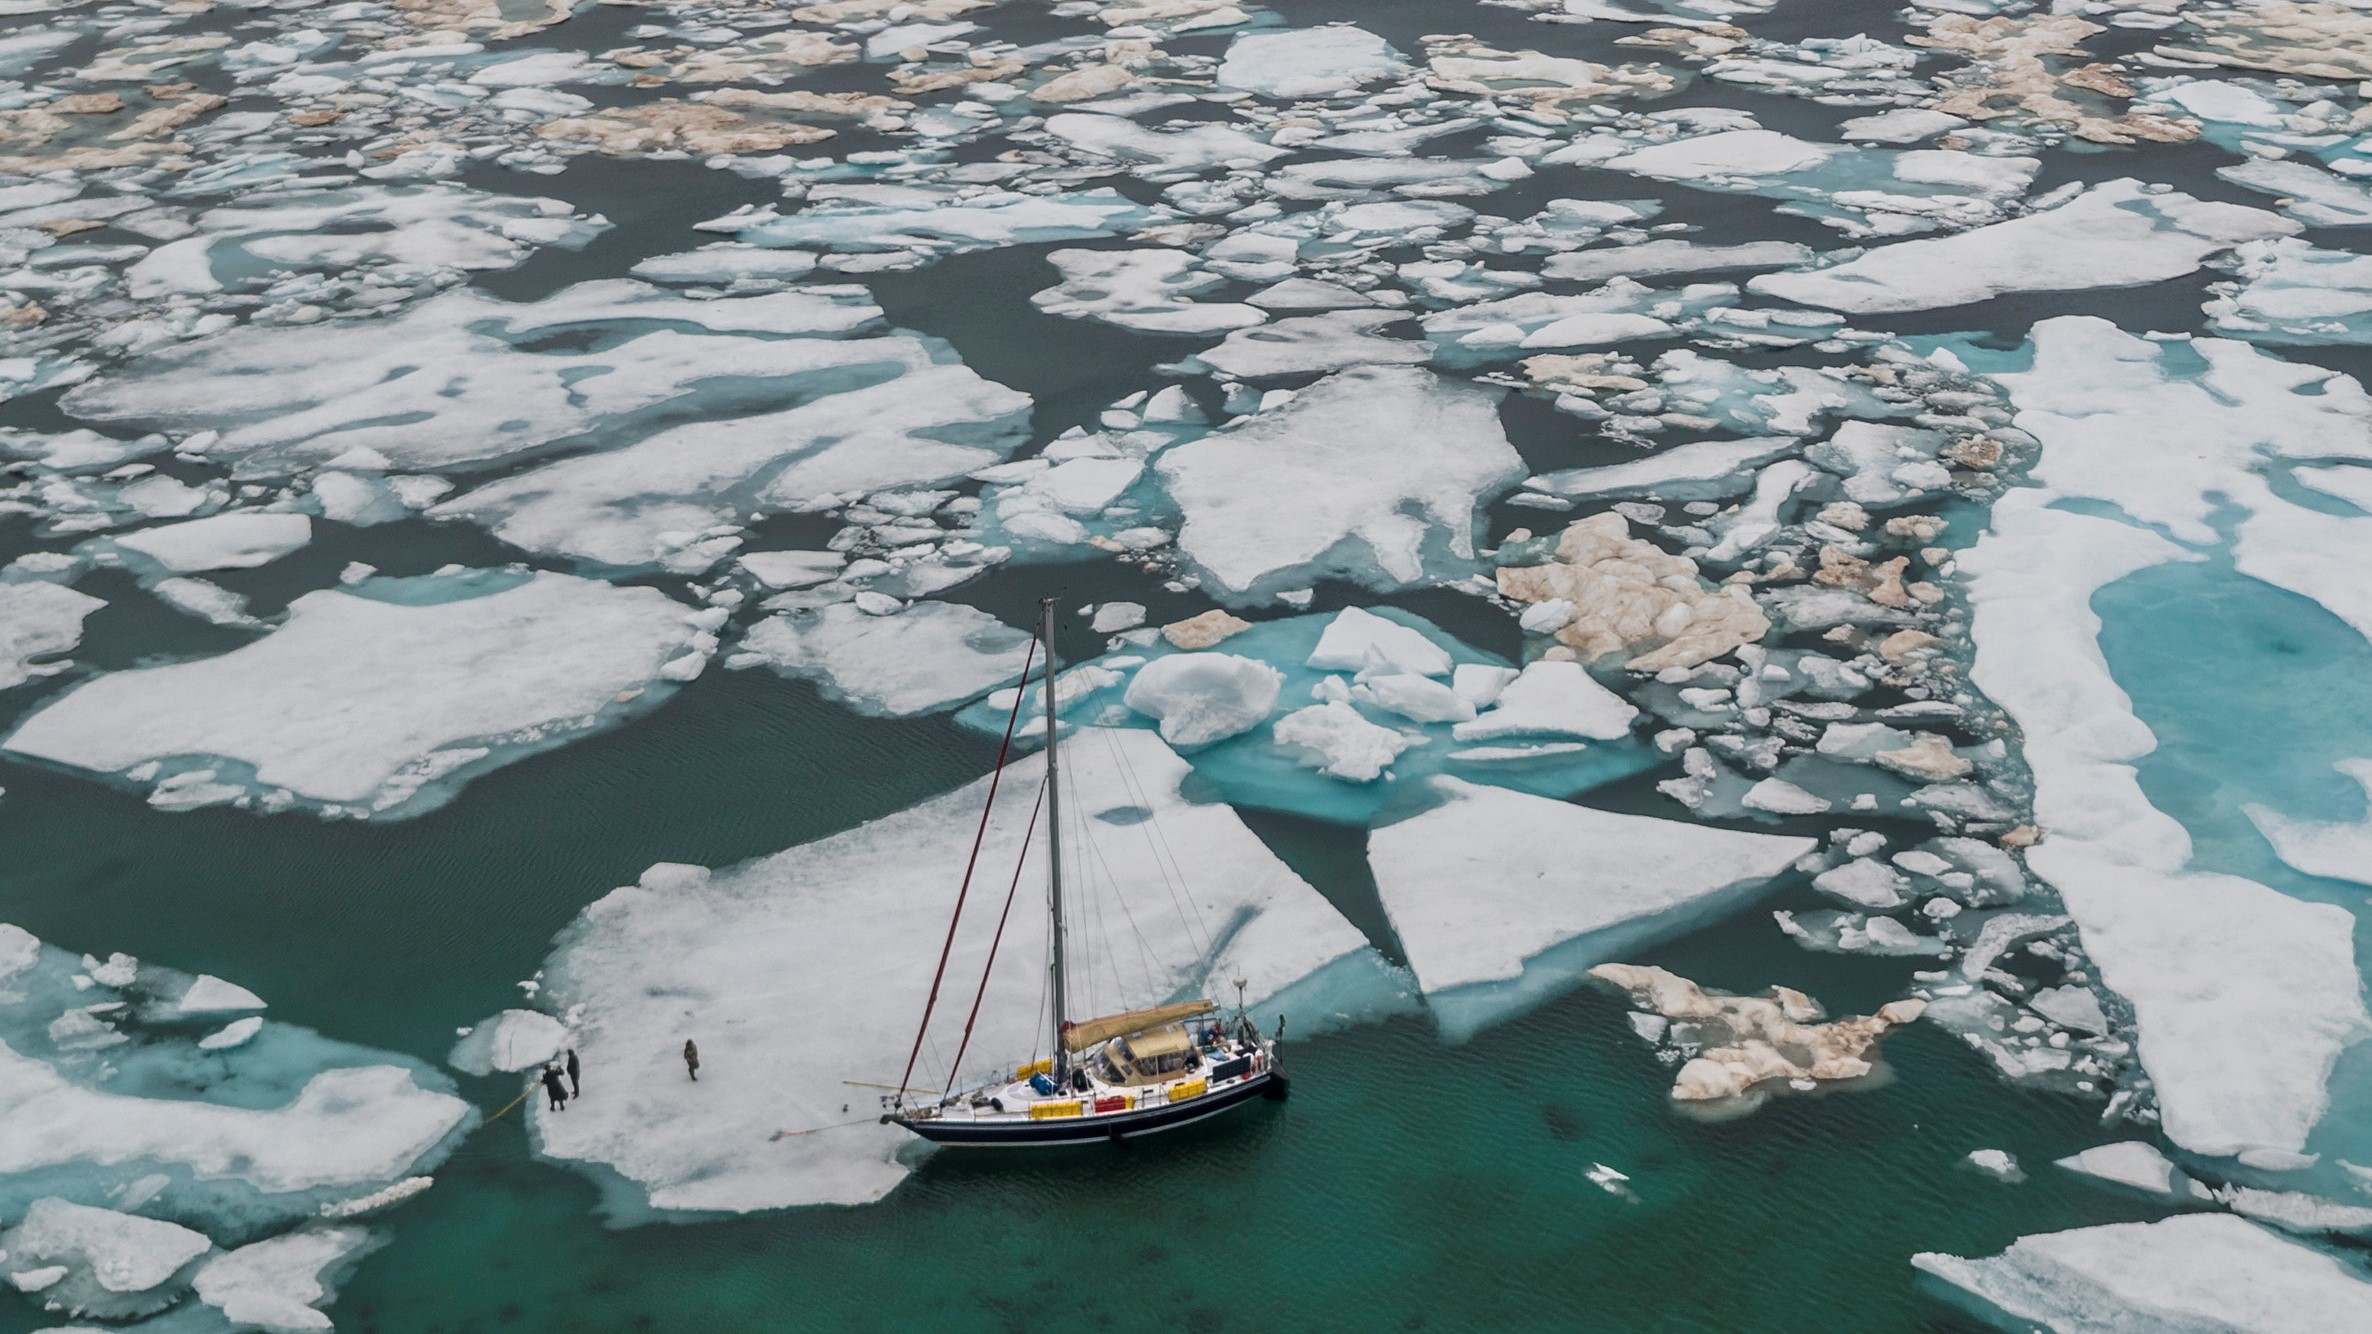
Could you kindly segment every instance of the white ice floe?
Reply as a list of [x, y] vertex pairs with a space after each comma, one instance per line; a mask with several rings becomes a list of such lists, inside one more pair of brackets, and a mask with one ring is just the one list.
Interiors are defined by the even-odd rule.
[[209, 659], [109, 673], [83, 684], [27, 719], [0, 749], [100, 773], [156, 775], [156, 761], [217, 761], [213, 769], [177, 771], [164, 782], [187, 781], [187, 773], [247, 773], [264, 800], [338, 806], [353, 815], [424, 809], [451, 793], [455, 773], [519, 757], [623, 716], [618, 704], [661, 690], [672, 662], [701, 660], [714, 641], [686, 620], [693, 612], [654, 589], [619, 587], [547, 572], [528, 575], [475, 572], [316, 591], [293, 601], [283, 627], [242, 648]]
[[1911, 240], [1878, 247], [1829, 267], [1765, 275], [1748, 282], [1752, 290], [1795, 302], [1849, 312], [1920, 310], [1978, 302], [2010, 292], [2071, 290], [2141, 285], [2195, 272], [2211, 255], [2243, 243], [2297, 232], [2298, 224], [2263, 210], [2197, 199], [2176, 191], [2153, 193], [2134, 179], [2119, 179], [2090, 187], [2070, 202], [2029, 215], [1949, 236]]
[[210, 975], [200, 974], [179, 999], [175, 1007], [179, 1013], [193, 1015], [266, 1009], [263, 999], [246, 988]]
[[1419, 369], [1381, 368], [1340, 372], [1304, 389], [1282, 406], [1234, 427], [1173, 447], [1157, 457], [1156, 470], [1182, 515], [1179, 549], [1227, 601], [1254, 601], [1334, 576], [1388, 591], [1463, 570], [1473, 561], [1479, 506], [1523, 474], [1523, 465], [1499, 424], [1496, 394]]
[[0, 583], [0, 691], [34, 678], [64, 670], [67, 664], [54, 660], [56, 655], [69, 652], [80, 643], [83, 620], [107, 604], [103, 600], [57, 584], [37, 581]]
[[1399, 364], [1414, 365], [1428, 361], [1431, 352], [1424, 343], [1382, 335], [1379, 330], [1408, 318], [1395, 310], [1350, 309], [1286, 318], [1234, 329], [1220, 344], [1197, 353], [1188, 364], [1233, 379], [1260, 380]]
[[753, 281], [789, 281], [804, 277], [817, 267], [816, 257], [808, 251], [759, 247], [736, 242], [718, 242], [689, 251], [651, 257], [638, 262], [630, 271], [632, 276], [654, 282], [727, 285]]
[[306, 545], [312, 540], [311, 519], [301, 514], [242, 511], [144, 529], [114, 537], [112, 543], [177, 574], [259, 567]]
[[833, 372], [814, 383], [823, 396], [788, 410], [674, 427], [620, 449], [570, 458], [508, 476], [439, 505], [434, 514], [478, 521], [515, 546], [625, 567], [657, 564], [679, 572], [698, 572], [725, 555], [733, 543], [714, 540], [755, 512], [809, 508], [836, 495], [944, 482], [1002, 460], [1024, 437], [1030, 399], [944, 359], [950, 355], [936, 343], [902, 336], [831, 343]]
[[[876, 1200], [904, 1177], [914, 1141], [902, 1130], [873, 1123], [874, 1098], [843, 1081], [896, 1084], [914, 1036], [990, 780], [986, 779], [851, 831], [713, 875], [696, 867], [660, 867], [592, 905], [562, 937], [538, 1000], [572, 1014], [577, 1048], [617, 1092], [534, 1117], [538, 1149], [547, 1158], [601, 1163], [613, 1212], [746, 1210]], [[1225, 805], [1195, 805], [1179, 791], [1190, 769], [1148, 730], [1082, 728], [1063, 747], [1073, 932], [1127, 894], [1148, 953], [1108, 961], [1090, 934], [1073, 938], [1074, 1012], [1101, 1013], [1192, 995], [1233, 996], [1230, 978], [1244, 977], [1257, 1010], [1292, 1012], [1294, 1031], [1394, 1002], [1380, 962], [1357, 930], [1273, 856]], [[1044, 934], [1008, 930], [961, 1074], [970, 1080], [1046, 1045], [1036, 1022]], [[994, 902], [975, 885], [933, 1028], [942, 1060], [951, 1057], [998, 918]], [[1010, 880], [1043, 770], [1035, 755], [1006, 770], [979, 864], [984, 883]], [[701, 1080], [687, 1080], [678, 1053], [687, 1037], [701, 1046]], [[918, 1086], [945, 1088], [943, 1064], [918, 1073]], [[1137, 826], [1157, 821], [1159, 845]]]
[[1146, 334], [1211, 335], [1262, 323], [1267, 315], [1255, 306], [1223, 302], [1197, 302], [1194, 296], [1227, 285], [1224, 277], [1197, 269], [1193, 254], [1167, 249], [1098, 250], [1054, 250], [1047, 257], [1064, 277], [1060, 285], [1035, 293], [1031, 302], [1046, 313], [1072, 318], [1091, 318]]
[[1304, 764], [1330, 777], [1360, 783], [1373, 782], [1383, 775], [1402, 752], [1419, 743], [1418, 739], [1370, 721], [1345, 700], [1333, 700], [1296, 710], [1275, 722], [1272, 732], [1276, 746], [1298, 754]]
[[1240, 34], [1232, 41], [1216, 72], [1218, 86], [1288, 99], [1327, 97], [1350, 93], [1365, 83], [1405, 73], [1407, 63], [1381, 38], [1358, 27], [1337, 24], [1311, 29]]
[[1662, 239], [1609, 249], [1594, 249], [1549, 257], [1542, 268], [1547, 277], [1595, 283], [1617, 277], [1633, 278], [1751, 268], [1760, 269], [1802, 264], [1814, 257], [1810, 248], [1791, 242], [1763, 241], [1724, 246], [1704, 245], [1676, 239]]
[[962, 604], [924, 602], [889, 615], [872, 615], [849, 603], [778, 615], [751, 626], [740, 646], [776, 670], [817, 680], [826, 694], [868, 714], [903, 717], [955, 707], [1019, 677], [1031, 637], [976, 609]]
[[1454, 663], [1449, 653], [1421, 632], [1358, 607], [1346, 607], [1329, 620], [1304, 665], [1320, 671], [1362, 673], [1379, 669], [1431, 677], [1450, 676]]
[[1574, 985], [1594, 966], [1738, 907], [1818, 842], [1609, 812], [1439, 776], [1430, 782], [1436, 806], [1371, 833], [1369, 855], [1381, 902], [1445, 1034], [1460, 1040]]
[[2068, 1171], [2171, 1202], [2205, 1201], [2211, 1197], [2208, 1191], [2170, 1162], [2155, 1145], [2145, 1140], [2132, 1140], [2097, 1146], [2056, 1161], [2055, 1165]]
[[540, 1011], [508, 1009], [476, 1025], [456, 1043], [447, 1059], [449, 1064], [468, 1073], [482, 1076], [496, 1071], [515, 1072], [538, 1066], [558, 1055], [568, 1040], [568, 1030], [558, 1021]]
[[[628, 280], [580, 283], [542, 301], [514, 305], [462, 287], [379, 318], [300, 327], [247, 324], [141, 356], [70, 391], [65, 411], [88, 420], [221, 432], [207, 453], [260, 472], [289, 472], [367, 447], [398, 468], [431, 469], [530, 452], [594, 428], [606, 419], [688, 395], [704, 382], [724, 378], [795, 380], [881, 359], [877, 349], [849, 350], [836, 340], [879, 319], [879, 310], [864, 301], [808, 290], [698, 301]], [[603, 326], [616, 337], [593, 350], [520, 350], [558, 329]]]
[[2020, 490], [1995, 505], [1991, 531], [1959, 560], [1969, 580], [1976, 654], [1971, 679], [2019, 723], [2035, 785], [2034, 812], [2047, 837], [2027, 853], [2028, 865], [2058, 890], [2107, 986], [2133, 1003], [2141, 1061], [2155, 1082], [2165, 1131], [2173, 1142], [2196, 1153], [2227, 1155], [2255, 1149], [2299, 1150], [2329, 1104], [2325, 1083], [2342, 1049], [2372, 1031], [2354, 964], [2353, 918], [2342, 908], [2296, 900], [2241, 877], [2189, 869], [2191, 842], [2181, 825], [2148, 803], [2131, 764], [2157, 745], [2112, 676], [2097, 644], [2100, 622], [2089, 606], [2093, 593], [2127, 574], [2189, 554], [2146, 529], [2047, 507], [2042, 493]]
[[1167, 180], [1216, 167], [1257, 167], [1287, 153], [1234, 126], [1217, 123], [1198, 123], [1159, 132], [1119, 115], [1067, 112], [1047, 117], [1044, 131], [1074, 146], [1100, 155], [1142, 165], [1140, 173]]
[[1798, 440], [1785, 437], [1751, 437], [1731, 440], [1704, 440], [1678, 445], [1634, 461], [1561, 471], [1532, 478], [1526, 486], [1546, 493], [1580, 499], [1628, 495], [1654, 491], [1678, 499], [1710, 498], [1746, 489], [1758, 466], [1801, 447]]
[[855, 182], [812, 190], [807, 208], [779, 217], [772, 209], [732, 215], [699, 225], [702, 230], [736, 232], [744, 241], [767, 246], [808, 247], [844, 255], [882, 258], [888, 267], [913, 267], [947, 255], [1000, 247], [1128, 233], [1163, 216], [1110, 189], [1064, 194], [1023, 193], [956, 185], [882, 184]]
[[123, 1305], [123, 1300], [159, 1289], [212, 1247], [205, 1234], [167, 1221], [82, 1205], [52, 1196], [34, 1201], [16, 1226], [0, 1233], [0, 1255], [11, 1275], [62, 1264], [68, 1271], [64, 1279], [43, 1286], [44, 1301], [53, 1309], [98, 1315], [138, 1313], [140, 1307]]
[[253, 1327], [279, 1334], [331, 1330], [332, 1322], [322, 1310], [332, 1296], [327, 1276], [362, 1251], [371, 1239], [368, 1230], [354, 1226], [323, 1226], [303, 1229], [254, 1242], [213, 1258], [197, 1270], [191, 1281], [200, 1301], [221, 1311], [223, 1318], [242, 1328]]
[[1157, 659], [1136, 670], [1124, 694], [1127, 707], [1158, 722], [1162, 738], [1174, 747], [1204, 746], [1250, 730], [1272, 715], [1282, 687], [1283, 673], [1265, 663], [1222, 652], [1209, 651], [1174, 654]]
[[2149, 1223], [2115, 1224], [2023, 1237], [1998, 1256], [1970, 1259], [1927, 1251], [1913, 1256], [1914, 1266], [1960, 1290], [1986, 1311], [2064, 1334], [2153, 1330], [2211, 1330], [2233, 1334], [2346, 1334], [2372, 1325], [2372, 1283], [2352, 1264], [2230, 1215], [2192, 1212]]
[[1578, 662], [1543, 660], [1528, 664], [1515, 679], [1504, 685], [1491, 708], [1453, 726], [1452, 736], [1461, 743], [1521, 736], [1566, 737], [1612, 740], [1627, 736], [1639, 710], [1596, 680]]

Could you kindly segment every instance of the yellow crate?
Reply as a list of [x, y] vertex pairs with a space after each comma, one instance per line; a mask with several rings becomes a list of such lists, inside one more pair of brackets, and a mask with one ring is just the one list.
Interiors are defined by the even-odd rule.
[[1077, 1099], [1067, 1101], [1042, 1101], [1034, 1103], [1030, 1109], [1031, 1120], [1037, 1120], [1076, 1117], [1082, 1114], [1082, 1105]]
[[1169, 1100], [1174, 1103], [1198, 1097], [1207, 1092], [1208, 1087], [1207, 1080], [1198, 1079], [1190, 1082], [1173, 1085], [1169, 1092]]
[[1020, 1067], [1015, 1072], [1015, 1080], [1026, 1080], [1035, 1075], [1043, 1073], [1051, 1075], [1053, 1064], [1049, 1057]]

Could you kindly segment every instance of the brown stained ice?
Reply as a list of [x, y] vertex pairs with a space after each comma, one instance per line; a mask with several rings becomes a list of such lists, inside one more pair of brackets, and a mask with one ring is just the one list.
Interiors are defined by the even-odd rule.
[[1760, 639], [1770, 630], [1770, 621], [1742, 586], [1707, 587], [1694, 561], [1629, 535], [1629, 521], [1617, 512], [1605, 512], [1576, 521], [1561, 535], [1552, 560], [1540, 565], [1500, 567], [1496, 576], [1501, 594], [1526, 604], [1562, 600], [1572, 604], [1574, 617], [1553, 636], [1588, 665], [1620, 660], [1636, 673], [1697, 666]]
[[1822, 1023], [1823, 1011], [1807, 994], [1785, 987], [1773, 987], [1763, 996], [1737, 996], [1706, 992], [1693, 982], [1661, 968], [1606, 963], [1590, 970], [1590, 976], [1626, 992], [1638, 1008], [1694, 1028], [1698, 1052], [1680, 1068], [1671, 1094], [1676, 1102], [1706, 1102], [1737, 1098], [1771, 1080], [1836, 1082], [1866, 1076], [1875, 1068], [1870, 1056], [1880, 1037], [1921, 1017], [1927, 1004], [1915, 998], [1892, 1001], [1874, 1014]]

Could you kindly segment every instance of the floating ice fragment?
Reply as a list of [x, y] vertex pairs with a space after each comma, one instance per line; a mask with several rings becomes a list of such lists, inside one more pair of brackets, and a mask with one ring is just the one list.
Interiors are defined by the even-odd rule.
[[325, 1226], [309, 1228], [254, 1242], [213, 1258], [195, 1272], [191, 1281], [201, 1301], [220, 1310], [224, 1318], [241, 1327], [256, 1327], [278, 1334], [331, 1330], [333, 1322], [319, 1309], [333, 1296], [326, 1275], [364, 1250], [371, 1236], [364, 1228], [351, 1226]]
[[1515, 679], [1504, 686], [1490, 709], [1452, 728], [1452, 735], [1462, 743], [1519, 736], [1567, 736], [1609, 741], [1627, 736], [1639, 711], [1611, 690], [1599, 683], [1578, 663], [1543, 659], [1527, 665]]
[[166, 1221], [81, 1205], [54, 1197], [35, 1200], [16, 1226], [0, 1234], [0, 1253], [23, 1285], [24, 1271], [63, 1265], [66, 1273], [38, 1284], [49, 1309], [106, 1317], [144, 1314], [170, 1302], [172, 1293], [155, 1293], [212, 1246], [205, 1234]]
[[1981, 1148], [1966, 1154], [1965, 1161], [1973, 1168], [2006, 1183], [2016, 1183], [2025, 1180], [2025, 1175], [2014, 1156], [2007, 1151], [1995, 1148]]
[[779, 672], [816, 679], [828, 695], [871, 715], [904, 716], [953, 708], [1015, 679], [1021, 672], [1029, 637], [986, 613], [962, 604], [925, 602], [899, 612], [893, 599], [886, 615], [874, 615], [851, 603], [788, 613], [759, 622], [746, 633], [742, 646]]
[[661, 666], [695, 637], [682, 606], [654, 589], [617, 587], [547, 572], [524, 576], [435, 576], [308, 593], [291, 603], [285, 625], [251, 644], [211, 659], [103, 674], [26, 719], [0, 749], [102, 773], [119, 773], [148, 761], [211, 756], [243, 766], [257, 788], [284, 788], [311, 802], [408, 813], [435, 805], [459, 785], [452, 772], [494, 755], [500, 764], [617, 717], [616, 697], [634, 690], [653, 700]]
[[1330, 97], [1350, 93], [1362, 84], [1403, 74], [1407, 63], [1381, 38], [1354, 26], [1339, 24], [1312, 29], [1242, 34], [1233, 39], [1215, 76], [1219, 87], [1259, 93], [1283, 99]]
[[2140, 285], [2193, 273], [2211, 255], [2241, 243], [2294, 233], [2299, 225], [2266, 211], [2218, 202], [2204, 202], [2179, 192], [2148, 194], [2136, 180], [2121, 179], [2095, 185], [2065, 205], [1951, 236], [1905, 241], [1876, 248], [1831, 267], [1761, 276], [1749, 281], [1749, 289], [1788, 300], [1850, 312], [1921, 310], [1972, 303], [2015, 291], [2056, 291]]
[[1179, 549], [1227, 601], [1256, 601], [1281, 589], [1306, 588], [1320, 577], [1345, 577], [1378, 589], [1395, 589], [1461, 570], [1473, 559], [1478, 506], [1523, 474], [1522, 462], [1506, 439], [1495, 409], [1498, 395], [1418, 369], [1382, 368], [1345, 371], [1313, 383], [1280, 408], [1259, 414], [1239, 426], [1174, 446], [1157, 457], [1154, 468], [1182, 514]]
[[243, 1045], [252, 1040], [261, 1030], [264, 1020], [259, 1016], [249, 1016], [232, 1021], [220, 1030], [198, 1040], [196, 1045], [200, 1050], [211, 1051], [223, 1050]]
[[35, 661], [70, 651], [80, 643], [82, 620], [106, 605], [102, 600], [54, 583], [38, 582], [0, 582], [0, 691], [65, 669], [65, 663]]
[[210, 975], [200, 974], [175, 1004], [179, 1013], [193, 1015], [265, 1009], [267, 1004], [251, 990]]
[[1129, 709], [1159, 721], [1162, 738], [1175, 747], [1204, 746], [1250, 730], [1272, 714], [1282, 688], [1283, 674], [1267, 664], [1226, 653], [1204, 652], [1169, 655], [1138, 668], [1124, 696]]
[[1450, 653], [1418, 630], [1358, 607], [1346, 607], [1329, 620], [1305, 663], [1308, 668], [1331, 672], [1361, 672], [1380, 663], [1395, 671], [1426, 676], [1448, 676], [1453, 662]]
[[1605, 811], [1437, 776], [1428, 783], [1437, 804], [1372, 832], [1368, 854], [1382, 904], [1445, 1034], [1456, 1041], [1538, 1004], [1577, 982], [1589, 968], [1738, 906], [1815, 845], [1816, 840], [1740, 832]]
[[2056, 1167], [2166, 1200], [2180, 1202], [2208, 1200], [2210, 1192], [2176, 1168], [2155, 1145], [2145, 1140], [2129, 1140], [2095, 1147], [2056, 1161]]
[[[611, 1214], [630, 1218], [651, 1210], [728, 1212], [878, 1199], [906, 1175], [910, 1136], [870, 1120], [822, 1134], [776, 1135], [850, 1121], [848, 1078], [893, 1082], [916, 1015], [903, 1005], [840, 1007], [836, 1023], [781, 1025], [779, 1015], [830, 1009], [854, 990], [921, 1003], [937, 956], [905, 946], [946, 926], [948, 876], [972, 849], [987, 778], [857, 829], [665, 891], [624, 887], [594, 904], [564, 933], [548, 969], [544, 1003], [573, 1014], [577, 1050], [628, 1094], [573, 1103], [563, 1115], [534, 1115], [538, 1149], [546, 1158], [602, 1164]], [[1396, 1003], [1366, 939], [1262, 845], [1226, 805], [1192, 803], [1179, 789], [1190, 769], [1148, 730], [1080, 728], [1064, 748], [1065, 789], [1094, 842], [1093, 873], [1072, 892], [1099, 896], [1182, 880], [1204, 922], [1233, 924], [1217, 943], [1136, 903], [1150, 953], [1142, 976], [1134, 953], [1102, 1000], [1116, 1010], [1185, 995], [1234, 995], [1227, 980], [1242, 976], [1260, 1012], [1288, 1011], [1298, 1032], [1333, 1014], [1356, 1018]], [[961, 1079], [988, 1074], [993, 1062], [1030, 1049], [1043, 956], [1007, 936]], [[1034, 755], [1008, 768], [980, 865], [1015, 865], [1042, 770]], [[988, 946], [989, 922], [959, 935], [949, 976], [979, 978]], [[677, 1054], [685, 1037], [697, 1038], [705, 1058], [699, 1083], [684, 1080]], [[1151, 816], [1175, 865], [1134, 827]], [[963, 1018], [941, 1011], [949, 1046]], [[1104, 973], [1096, 958], [1073, 955], [1078, 968]]]
[[115, 545], [139, 554], [176, 574], [261, 566], [311, 542], [311, 521], [303, 514], [245, 512], [224, 514], [136, 531], [111, 539]]
[[1369, 721], [1345, 701], [1335, 700], [1293, 711], [1276, 722], [1271, 732], [1276, 745], [1297, 754], [1302, 762], [1330, 777], [1361, 783], [1377, 781], [1405, 749], [1417, 744], [1416, 739]]
[[2022, 1237], [1997, 1257], [1970, 1259], [1930, 1252], [1914, 1255], [1912, 1265], [1964, 1292], [1987, 1312], [2057, 1330], [2211, 1329], [2239, 1334], [2341, 1334], [2372, 1324], [2372, 1284], [2341, 1260], [2224, 1213], [2185, 1213], [2150, 1223], [2116, 1224]]

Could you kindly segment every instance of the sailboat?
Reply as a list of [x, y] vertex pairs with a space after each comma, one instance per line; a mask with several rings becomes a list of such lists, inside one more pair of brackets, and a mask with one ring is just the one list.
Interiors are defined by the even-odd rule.
[[[994, 1080], [910, 1104], [904, 1081], [883, 1118], [937, 1144], [983, 1146], [1059, 1145], [1122, 1140], [1194, 1123], [1256, 1099], [1282, 1100], [1289, 1086], [1276, 1052], [1278, 1037], [1263, 1037], [1242, 1009], [1242, 981], [1232, 1019], [1212, 999], [1200, 998], [1098, 1017], [1072, 1019], [1066, 942], [1061, 770], [1053, 635], [1055, 600], [1045, 599], [1032, 651], [1043, 650], [1044, 770], [1042, 801], [1048, 850], [1047, 906], [1050, 916], [1049, 983], [1051, 1056], [1009, 1067]], [[1030, 678], [1027, 659], [1006, 735], [1008, 749]], [[944, 948], [922, 1024], [927, 1031], [948, 955]]]

